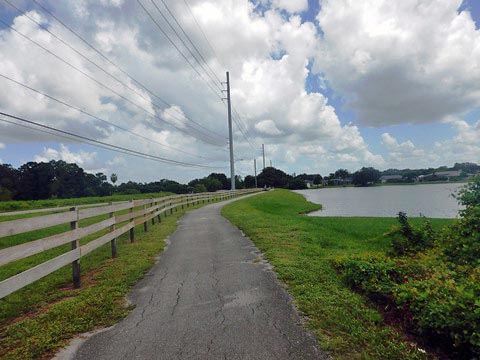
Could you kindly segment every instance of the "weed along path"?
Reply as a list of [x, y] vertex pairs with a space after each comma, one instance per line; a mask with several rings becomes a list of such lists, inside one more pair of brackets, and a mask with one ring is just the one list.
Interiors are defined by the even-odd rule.
[[260, 260], [258, 251], [250, 240], [220, 215], [220, 209], [231, 200], [222, 203], [212, 204], [188, 213], [181, 219], [178, 229], [171, 237], [169, 247], [160, 255], [159, 262], [135, 288], [129, 299], [136, 307], [128, 317], [114, 327], [90, 337], [72, 354], [75, 359], [276, 359], [321, 359], [326, 357], [317, 347], [314, 337], [302, 327], [302, 322], [292, 304], [289, 296], [267, 265]]

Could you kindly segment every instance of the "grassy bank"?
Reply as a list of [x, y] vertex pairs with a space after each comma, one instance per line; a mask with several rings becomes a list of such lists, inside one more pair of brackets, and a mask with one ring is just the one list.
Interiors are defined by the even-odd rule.
[[[117, 240], [118, 257], [114, 259], [110, 259], [110, 247], [106, 245], [89, 254], [81, 259], [82, 278], [82, 289], [73, 289], [71, 285], [71, 267], [67, 266], [42, 279], [0, 300], [0, 359], [28, 359], [46, 357], [77, 334], [113, 324], [127, 315], [130, 309], [125, 307], [125, 296], [134, 285], [154, 263], [157, 256], [164, 247], [164, 239], [176, 229], [177, 221], [184, 211], [180, 209], [166, 217], [162, 216], [162, 222], [148, 227], [149, 231], [145, 233], [142, 225], [135, 228], [135, 243], [130, 243], [126, 233]], [[63, 250], [59, 248], [1, 267], [0, 278], [5, 278], [31, 265], [45, 260], [45, 256], [52, 257]], [[29, 239], [12, 237], [11, 241], [24, 242]], [[63, 230], [55, 227], [46, 230], [58, 232]], [[95, 218], [88, 221], [99, 221]], [[3, 247], [13, 245], [3, 244]], [[81, 241], [89, 241], [88, 238]]]
[[[308, 325], [318, 338], [321, 347], [340, 359], [364, 358], [389, 359], [407, 359], [426, 358], [425, 354], [399, 331], [385, 324], [382, 314], [368, 300], [353, 291], [344, 283], [332, 264], [338, 259], [352, 255], [367, 256], [384, 254], [389, 245], [389, 240], [382, 235], [397, 222], [391, 218], [343, 218], [309, 217], [300, 214], [319, 209], [318, 205], [306, 202], [302, 196], [283, 189], [275, 191], [233, 203], [224, 208], [223, 214], [242, 229], [264, 253], [275, 269], [280, 279], [286, 283], [299, 309], [309, 318]], [[434, 228], [438, 228], [452, 221], [435, 219], [431, 221]], [[414, 224], [421, 220], [413, 219]]]

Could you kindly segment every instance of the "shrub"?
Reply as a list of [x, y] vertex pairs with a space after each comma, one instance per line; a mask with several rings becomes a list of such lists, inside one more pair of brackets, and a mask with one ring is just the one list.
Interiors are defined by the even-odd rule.
[[456, 349], [456, 358], [480, 358], [480, 177], [477, 177], [459, 192], [458, 199], [466, 208], [460, 212], [461, 217], [454, 224], [437, 232], [433, 231], [431, 224], [427, 220], [420, 228], [412, 227], [405, 213], [398, 213], [399, 225], [386, 234], [391, 238], [392, 251], [384, 258], [359, 259], [353, 258], [343, 260], [336, 265], [342, 272], [347, 283], [351, 286], [364, 292], [371, 297], [387, 299], [399, 308], [407, 311], [413, 317], [414, 325], [420, 334], [431, 336], [439, 344], [449, 345]]
[[369, 297], [378, 298], [389, 298], [393, 296], [395, 288], [407, 278], [408, 274], [412, 272], [409, 268], [408, 264], [388, 258], [349, 258], [337, 263], [336, 267], [341, 270], [346, 282], [351, 286], [366, 293]]
[[404, 212], [399, 212], [398, 216], [399, 226], [395, 227], [387, 234], [392, 240], [391, 242], [393, 254], [399, 256], [414, 254], [420, 251], [432, 247], [434, 243], [435, 234], [429, 221], [425, 221], [421, 228], [414, 228], [409, 224], [407, 216]]

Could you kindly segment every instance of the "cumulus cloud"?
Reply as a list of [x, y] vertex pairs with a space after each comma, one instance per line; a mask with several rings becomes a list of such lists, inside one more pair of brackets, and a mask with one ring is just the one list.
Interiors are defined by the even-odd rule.
[[283, 9], [291, 13], [297, 13], [305, 11], [308, 9], [308, 0], [273, 0], [272, 3], [273, 6], [279, 8]]
[[276, 126], [273, 120], [263, 120], [255, 124], [255, 129], [259, 132], [265, 135], [270, 136], [277, 136], [282, 134], [282, 133]]
[[477, 162], [480, 157], [480, 144], [478, 140], [480, 137], [480, 120], [470, 124], [463, 120], [457, 119], [450, 119], [445, 122], [451, 125], [454, 135], [449, 139], [435, 142], [433, 145], [428, 147], [415, 145], [411, 140], [400, 142], [389, 133], [382, 134], [382, 142], [388, 151], [387, 158], [390, 167], [406, 168], [431, 167], [436, 167], [446, 165], [452, 165], [456, 162]]
[[[227, 157], [226, 141], [221, 147], [214, 147], [162, 123], [160, 118], [190, 132], [187, 116], [223, 136], [227, 134], [226, 107], [210, 89], [182, 58], [135, 2], [110, 0], [100, 2], [51, 1], [51, 6], [57, 14], [126, 71], [163, 99], [157, 98], [82, 43], [52, 19], [34, 8], [28, 14], [57, 34], [127, 84], [127, 88], [67, 48], [24, 16], [14, 17], [13, 26], [116, 91], [116, 95], [6, 29], [0, 30], [0, 72], [88, 111], [97, 116], [138, 133], [154, 141], [147, 141], [81, 114], [1, 78], [0, 106], [11, 112], [110, 143], [177, 160], [200, 163], [212, 166], [225, 166]], [[294, 14], [306, 10], [307, 0], [274, 0], [269, 10], [259, 15], [251, 1], [189, 0], [190, 7], [215, 50], [206, 42], [183, 1], [169, 1], [172, 11], [203, 54], [209, 67], [223, 80], [225, 68], [230, 70], [234, 106], [242, 115], [247, 134], [253, 143], [253, 148], [244, 140], [240, 131], [235, 126], [235, 145], [241, 158], [257, 156], [259, 145], [267, 139], [270, 155], [276, 164], [287, 163], [286, 170], [294, 169], [302, 159], [311, 166], [312, 170], [337, 167], [381, 166], [385, 160], [370, 150], [358, 126], [342, 123], [328, 98], [319, 92], [307, 92], [304, 88], [309, 76], [312, 58], [316, 56], [319, 67], [319, 45], [336, 57], [335, 47], [327, 48], [331, 29], [325, 21], [320, 21], [326, 36], [321, 42], [317, 27]], [[88, 165], [118, 172], [121, 178], [143, 181], [166, 177], [185, 180], [213, 171], [176, 168], [169, 165], [146, 166], [144, 161], [102, 151], [97, 154], [102, 161], [100, 165]], [[2, 142], [38, 142], [38, 136], [3, 124], [0, 136]], [[49, 147], [39, 158], [68, 158], [88, 164], [85, 154], [74, 153], [69, 155], [66, 146], [57, 150]], [[371, 54], [366, 50], [355, 58], [355, 65], [368, 71]], [[325, 79], [335, 85], [331, 64], [325, 59]], [[149, 10], [158, 18], [155, 9], [146, 1]], [[283, 10], [291, 13], [286, 18]], [[201, 155], [209, 160], [191, 155]]]
[[60, 144], [60, 148], [58, 150], [53, 148], [44, 148], [42, 154], [35, 156], [34, 161], [39, 162], [47, 162], [51, 160], [62, 160], [68, 163], [75, 163], [81, 167], [85, 167], [86, 170], [90, 170], [95, 163], [97, 158], [97, 152], [91, 152], [81, 151], [75, 152], [71, 151], [68, 147], [63, 144]]
[[425, 0], [420, 2], [416, 0], [393, 1], [385, 0], [324, 0], [317, 18], [323, 33], [316, 59], [316, 70], [324, 74], [330, 85], [344, 96], [350, 106], [358, 112], [359, 119], [363, 124], [374, 126], [404, 123], [423, 123], [441, 121], [450, 115], [462, 113], [480, 105], [480, 31], [475, 28], [475, 24], [468, 11], [457, 12], [463, 0]]

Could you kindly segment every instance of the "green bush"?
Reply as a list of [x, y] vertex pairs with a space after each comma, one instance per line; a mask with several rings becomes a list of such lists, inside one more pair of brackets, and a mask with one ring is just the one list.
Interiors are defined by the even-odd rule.
[[387, 234], [393, 240], [391, 242], [393, 254], [399, 256], [418, 253], [418, 252], [432, 247], [434, 243], [435, 234], [430, 222], [426, 220], [421, 228], [414, 228], [409, 224], [407, 216], [404, 212], [399, 212], [398, 216], [399, 226], [395, 227]]
[[436, 340], [437, 344], [449, 345], [453, 349], [457, 358], [480, 358], [480, 176], [471, 181], [458, 195], [459, 202], [466, 207], [460, 212], [461, 217], [454, 224], [437, 232], [433, 231], [431, 224], [427, 221], [420, 227], [416, 228], [411, 225], [403, 212], [398, 215], [399, 225], [385, 235], [391, 239], [392, 251], [383, 258], [348, 258], [337, 262], [336, 266], [342, 273], [347, 284], [365, 293], [371, 298], [387, 300], [396, 305], [397, 309], [408, 312], [418, 333]]
[[392, 295], [394, 289], [398, 282], [402, 281], [401, 269], [397, 265], [392, 259], [384, 258], [368, 258], [364, 259], [358, 258], [350, 258], [343, 261], [339, 266], [346, 281], [349, 285], [366, 293], [371, 297], [380, 296], [388, 297]]
[[407, 305], [413, 315], [420, 333], [445, 339], [450, 339], [452, 346], [464, 354], [480, 354], [480, 272], [478, 271], [464, 278], [452, 271], [444, 270], [433, 272], [430, 278], [414, 280], [399, 285], [396, 291], [396, 304], [401, 305]]

